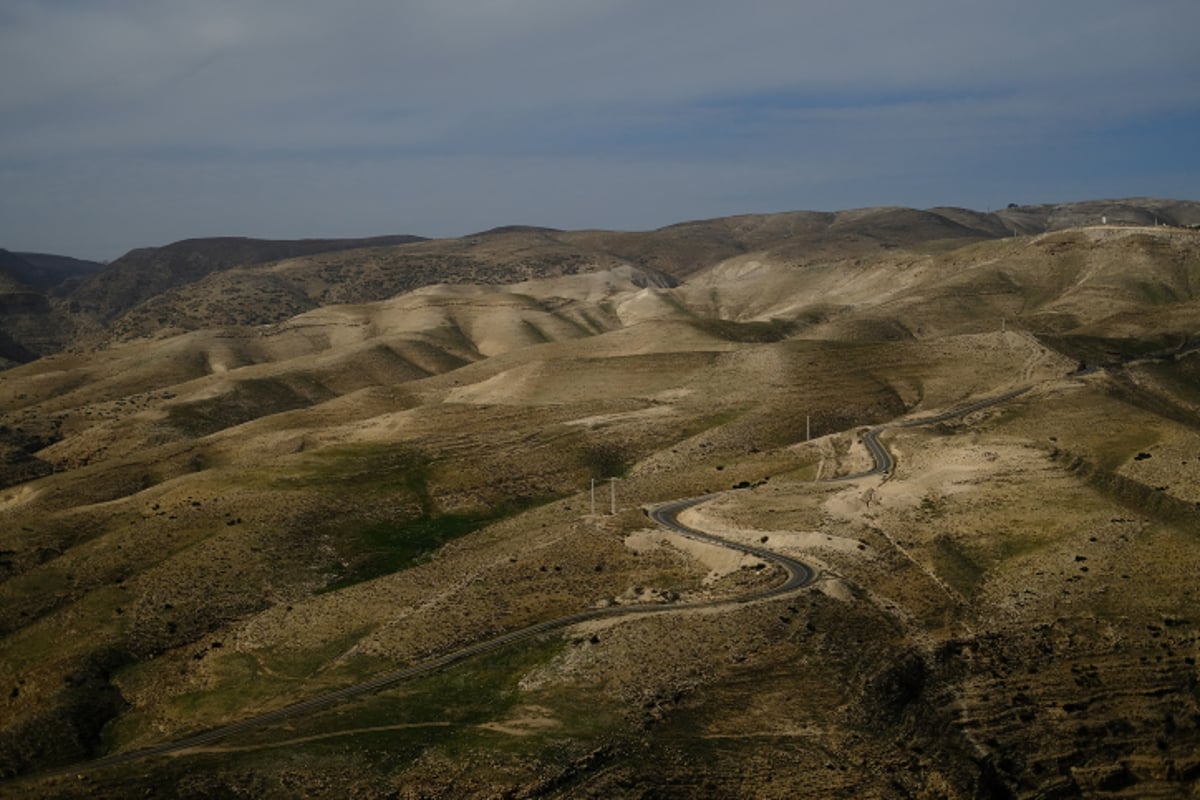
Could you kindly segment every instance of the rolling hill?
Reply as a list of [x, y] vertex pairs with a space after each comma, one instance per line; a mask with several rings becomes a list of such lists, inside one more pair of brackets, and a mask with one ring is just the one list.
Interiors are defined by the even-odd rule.
[[92, 274], [101, 271], [105, 265], [97, 262], [50, 254], [25, 252], [7, 254], [18, 263], [9, 263], [7, 267], [13, 275], [29, 286], [40, 290], [61, 293], [68, 291], [70, 286]]
[[[122, 797], [170, 788], [182, 797], [296, 795], [518, 797], [845, 797], [1184, 796], [1200, 787], [1195, 514], [1200, 504], [1200, 354], [1200, 232], [1187, 229], [1200, 205], [1162, 201], [1109, 201], [996, 211], [882, 209], [745, 216], [636, 233], [509, 228], [464, 237], [303, 254], [199, 272], [131, 305], [112, 301], [91, 342], [0, 372], [0, 797]], [[353, 685], [535, 623], [592, 609], [655, 606], [667, 611], [585, 622], [341, 704], [132, 765], [89, 767], [89, 758], [156, 745]], [[819, 572], [815, 585], [784, 597], [730, 602], [777, 579], [765, 564], [655, 528], [644, 508], [713, 492], [688, 523], [803, 560]], [[853, 478], [871, 465], [860, 434], [875, 424], [898, 465], [890, 474]], [[922, 418], [1028, 386], [1009, 401], [927, 425]], [[593, 513], [591, 482], [611, 480], [618, 513]]]

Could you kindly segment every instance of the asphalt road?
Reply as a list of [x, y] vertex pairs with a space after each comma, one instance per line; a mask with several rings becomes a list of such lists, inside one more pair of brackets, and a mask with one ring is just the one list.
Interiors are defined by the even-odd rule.
[[153, 746], [36, 773], [30, 777], [75, 773], [124, 764], [213, 744], [239, 733], [315, 712], [414, 678], [436, 672], [473, 657], [487, 653], [589, 620], [614, 617], [640, 615], [745, 603], [783, 595], [808, 585], [817, 577], [812, 568], [802, 562], [760, 547], [734, 542], [703, 532], [679, 522], [677, 516], [683, 511], [719, 495], [712, 494], [672, 502], [647, 511], [648, 516], [660, 525], [688, 537], [754, 555], [781, 568], [787, 577], [773, 587], [738, 597], [702, 603], [620, 606], [590, 609], [571, 615], [550, 620], [462, 648], [437, 658], [378, 676], [365, 682], [330, 692], [224, 726]]
[[862, 441], [873, 461], [873, 467], [869, 470], [833, 479], [841, 481], [857, 479], [877, 475], [890, 475], [895, 468], [895, 459], [880, 441], [879, 436], [884, 432], [892, 429], [925, 426], [961, 417], [978, 410], [1008, 401], [1029, 391], [1033, 386], [1026, 386], [1005, 393], [980, 400], [940, 414], [870, 428], [862, 434]]
[[783, 569], [788, 576], [785, 581], [772, 588], [756, 594], [738, 598], [736, 602], [743, 602], [781, 595], [808, 585], [817, 577], [812, 567], [800, 561], [770, 550], [752, 545], [734, 542], [693, 528], [679, 521], [678, 515], [688, 509], [717, 496], [713, 494], [689, 499], [679, 500], [659, 506], [649, 512], [649, 517], [662, 526], [693, 539], [721, 546], [756, 556]]
[[[473, 657], [487, 653], [589, 620], [746, 603], [784, 595], [811, 584], [818, 577], [813, 568], [800, 561], [765, 548], [729, 540], [691, 527], [679, 521], [677, 516], [686, 510], [723, 494], [716, 493], [666, 503], [646, 511], [649, 517], [663, 527], [687, 537], [753, 555], [780, 568], [786, 578], [772, 587], [739, 597], [705, 603], [607, 607], [591, 609], [524, 628], [453, 651], [437, 658], [378, 676], [365, 682], [327, 693], [227, 725], [161, 744], [33, 774], [28, 777], [75, 773], [123, 764], [209, 745], [245, 731], [319, 711], [361, 696], [379, 691], [406, 680], [436, 672]], [[835, 479], [842, 480], [890, 474], [895, 467], [895, 460], [878, 439], [881, 433], [889, 429], [934, 424], [1009, 400], [1029, 390], [1025, 387], [937, 415], [868, 429], [861, 437], [875, 465], [871, 470]]]

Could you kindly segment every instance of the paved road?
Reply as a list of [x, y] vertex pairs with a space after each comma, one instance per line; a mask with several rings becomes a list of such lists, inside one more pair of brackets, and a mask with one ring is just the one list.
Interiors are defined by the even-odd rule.
[[781, 595], [810, 584], [817, 576], [812, 567], [800, 561], [770, 550], [752, 545], [734, 542], [693, 528], [679, 521], [678, 515], [688, 509], [717, 496], [713, 494], [699, 497], [675, 501], [657, 507], [649, 512], [649, 516], [660, 525], [690, 538], [722, 546], [756, 556], [783, 569], [788, 576], [786, 580], [774, 587], [754, 595], [738, 598], [738, 603]]
[[688, 537], [752, 554], [780, 567], [787, 577], [773, 587], [733, 598], [699, 603], [609, 607], [591, 609], [524, 628], [466, 647], [425, 662], [378, 676], [365, 682], [314, 697], [282, 708], [184, 738], [153, 746], [41, 772], [37, 776], [82, 772], [179, 752], [211, 744], [243, 732], [325, 709], [354, 698], [379, 691], [406, 680], [436, 672], [465, 660], [586, 621], [603, 618], [650, 614], [745, 603], [783, 595], [808, 585], [817, 576], [812, 568], [802, 562], [756, 546], [734, 542], [703, 532], [679, 522], [677, 516], [683, 511], [719, 495], [713, 494], [668, 503], [646, 512], [653, 520], [667, 528]]
[[[31, 777], [78, 772], [122, 764], [208, 745], [245, 731], [304, 715], [342, 703], [353, 698], [376, 692], [406, 680], [436, 672], [465, 660], [586, 621], [602, 618], [667, 612], [750, 602], [783, 595], [809, 585], [817, 578], [814, 569], [803, 562], [761, 547], [729, 540], [691, 527], [678, 520], [678, 514], [724, 493], [715, 493], [666, 503], [649, 510], [647, 515], [661, 526], [687, 537], [753, 555], [782, 569], [787, 577], [775, 586], [739, 597], [703, 603], [612, 607], [591, 609], [531, 626], [463, 648], [428, 661], [382, 675], [368, 681], [311, 698], [279, 709], [181, 739], [35, 774]], [[843, 480], [889, 474], [895, 467], [895, 460], [878, 439], [879, 434], [888, 429], [934, 424], [1012, 399], [1030, 389], [1026, 387], [933, 416], [871, 428], [862, 437], [874, 463], [872, 470], [836, 479]]]
[[857, 479], [877, 475], [890, 475], [895, 466], [895, 459], [879, 440], [879, 435], [888, 430], [929, 425], [964, 416], [975, 411], [1010, 400], [1029, 391], [1033, 386], [1026, 386], [1002, 394], [982, 399], [940, 414], [906, 421], [873, 427], [862, 434], [862, 441], [873, 461], [873, 467], [869, 470], [833, 479], [841, 481]]

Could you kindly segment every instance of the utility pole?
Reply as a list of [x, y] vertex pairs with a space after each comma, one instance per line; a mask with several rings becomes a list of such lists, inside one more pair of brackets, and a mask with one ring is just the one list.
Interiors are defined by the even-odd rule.
[[610, 480], [611, 513], [614, 517], [617, 514], [615, 488], [616, 478], [612, 477]]
[[1002, 333], [1006, 333], [1006, 318], [1002, 317], [1002, 328], [1001, 326]]
[[595, 478], [591, 478], [591, 515], [594, 519], [596, 513]]
[[810, 426], [811, 419], [810, 415], [806, 415], [806, 436], [805, 441], [808, 442], [811, 438], [811, 424]]

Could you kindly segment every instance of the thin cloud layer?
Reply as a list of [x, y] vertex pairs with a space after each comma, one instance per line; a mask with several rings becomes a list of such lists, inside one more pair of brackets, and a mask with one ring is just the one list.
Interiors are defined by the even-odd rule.
[[220, 233], [272, 236], [335, 235], [405, 232], [444, 236], [516, 221], [561, 226], [650, 227], [690, 217], [742, 212], [887, 203], [976, 205], [1132, 194], [1193, 195], [1200, 170], [1192, 141], [1200, 118], [1199, 7], [1193, 1], [1016, 3], [983, 9], [937, 0], [901, 4], [871, 0], [827, 4], [776, 2], [509, 0], [304, 2], [272, 0], [194, 2], [129, 0], [14, 0], [0, 10], [0, 246], [110, 258], [134, 246]]

